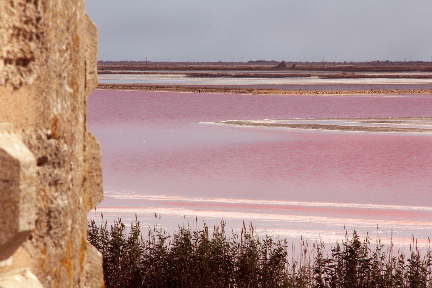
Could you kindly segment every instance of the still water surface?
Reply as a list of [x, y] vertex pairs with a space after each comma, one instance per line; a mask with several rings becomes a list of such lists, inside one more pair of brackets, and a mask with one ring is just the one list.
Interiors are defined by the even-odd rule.
[[[432, 232], [432, 135], [334, 132], [287, 129], [239, 127], [207, 123], [231, 119], [352, 118], [387, 117], [430, 117], [432, 113], [432, 95], [412, 96], [327, 96], [236, 95], [95, 90], [88, 100], [88, 128], [101, 142], [102, 150], [105, 199], [89, 217], [100, 220], [100, 211], [109, 219], [120, 217], [129, 221], [136, 213], [145, 226], [157, 225], [172, 231], [179, 225], [194, 224], [197, 218], [199, 228], [203, 221], [213, 226], [223, 219], [227, 221], [227, 226], [237, 231], [241, 229], [242, 221], [253, 221], [257, 232], [297, 239], [301, 236], [313, 240], [334, 241], [344, 236], [344, 226], [350, 231], [357, 229], [363, 236], [367, 231], [387, 242], [391, 236], [397, 245], [406, 245], [413, 233], [424, 245]], [[160, 219], [154, 219], [154, 212], [160, 215]]]

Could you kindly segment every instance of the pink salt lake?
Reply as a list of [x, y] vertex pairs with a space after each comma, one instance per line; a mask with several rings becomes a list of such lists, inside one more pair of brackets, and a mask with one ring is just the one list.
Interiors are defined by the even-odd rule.
[[[392, 238], [396, 245], [407, 246], [412, 235], [418, 238], [421, 245], [425, 245], [432, 231], [432, 135], [318, 131], [275, 128], [258, 128], [208, 124], [229, 119], [247, 120], [256, 119], [430, 117], [432, 113], [432, 95], [382, 96], [279, 96], [206, 94], [95, 90], [88, 100], [88, 129], [101, 141], [105, 200], [88, 217], [100, 221], [100, 213], [110, 220], [120, 217], [127, 223], [137, 215], [144, 226], [157, 226], [173, 231], [180, 225], [194, 225], [197, 218], [199, 228], [204, 221], [211, 227], [224, 219], [228, 228], [241, 229], [242, 221], [253, 223], [258, 233], [295, 239], [302, 238], [332, 242], [344, 237], [344, 225], [350, 233], [355, 228], [362, 236], [369, 232], [385, 242]], [[156, 221], [154, 212], [161, 216]]]

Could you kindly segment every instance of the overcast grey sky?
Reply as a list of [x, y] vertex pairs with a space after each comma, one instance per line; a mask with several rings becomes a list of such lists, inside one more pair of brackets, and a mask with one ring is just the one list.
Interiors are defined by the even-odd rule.
[[145, 56], [151, 61], [234, 61], [263, 60], [308, 61], [332, 61], [356, 61], [387, 60], [396, 61], [413, 60], [431, 61], [432, 51], [432, 0], [86, 0], [86, 10], [99, 29], [98, 60], [145, 60]]

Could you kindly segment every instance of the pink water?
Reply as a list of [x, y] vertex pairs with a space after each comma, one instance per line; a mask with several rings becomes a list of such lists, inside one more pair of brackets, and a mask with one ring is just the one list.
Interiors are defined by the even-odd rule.
[[170, 229], [197, 217], [208, 223], [216, 222], [223, 218], [235, 229], [239, 228], [242, 220], [251, 221], [260, 229], [266, 229], [267, 233], [295, 238], [301, 234], [307, 238], [333, 241], [343, 235], [343, 225], [365, 232], [373, 230], [380, 224], [380, 238], [388, 238], [391, 232], [402, 242], [412, 234], [424, 240], [428, 237], [432, 227], [432, 154], [431, 135], [333, 132], [241, 127], [202, 123], [232, 119], [254, 119], [394, 117], [430, 117], [432, 113], [432, 96], [273, 96], [204, 94], [95, 90], [88, 99], [88, 128], [102, 144], [104, 190], [107, 196], [97, 209], [106, 215], [128, 217], [136, 213], [145, 224], [154, 225], [154, 212], [163, 216], [157, 224]]

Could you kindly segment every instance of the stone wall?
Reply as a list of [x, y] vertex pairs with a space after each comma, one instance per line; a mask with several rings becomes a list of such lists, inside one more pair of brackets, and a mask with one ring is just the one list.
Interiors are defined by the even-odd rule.
[[96, 62], [97, 48], [97, 29], [86, 13], [83, 0], [0, 0], [0, 287], [103, 287], [102, 258], [98, 251], [86, 241], [86, 214], [103, 199], [99, 142], [86, 130], [86, 104], [88, 96], [98, 83]]

